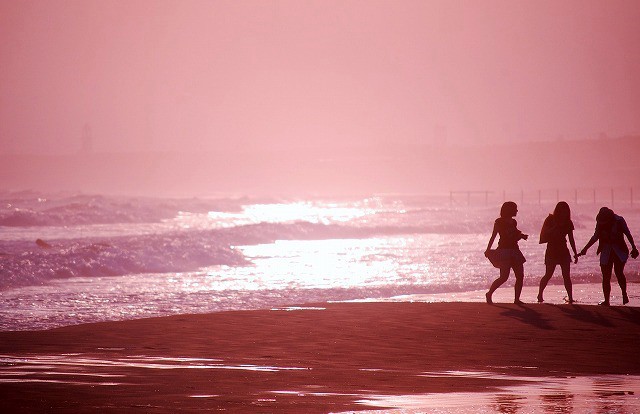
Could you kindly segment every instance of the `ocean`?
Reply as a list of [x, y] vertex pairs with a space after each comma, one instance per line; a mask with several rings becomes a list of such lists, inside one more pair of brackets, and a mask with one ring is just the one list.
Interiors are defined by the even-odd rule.
[[[485, 291], [498, 274], [483, 255], [502, 201], [499, 197], [459, 198], [443, 195], [376, 195], [371, 197], [286, 199], [282, 198], [154, 198], [60, 193], [0, 192], [0, 330], [34, 330], [83, 323], [189, 313], [266, 308], [322, 302], [428, 296], [454, 300], [466, 292]], [[552, 211], [557, 199], [544, 200], [534, 197], [519, 202], [520, 192], [512, 198], [519, 204], [518, 227], [531, 238], [519, 243], [525, 256], [525, 286], [536, 286], [544, 272], [544, 245], [537, 243], [542, 220]], [[583, 247], [593, 232], [597, 210], [606, 203], [582, 201], [577, 204], [570, 201], [578, 251]], [[601, 278], [595, 246], [572, 269], [573, 284], [599, 284]], [[640, 240], [640, 209], [628, 203], [613, 209], [627, 220], [632, 233]], [[640, 299], [635, 283], [640, 280], [640, 260], [628, 260], [626, 271], [632, 305]], [[563, 284], [559, 268], [547, 288]], [[470, 300], [484, 300], [483, 293], [473, 294]], [[612, 296], [620, 295], [614, 277]], [[577, 300], [596, 300], [575, 295]], [[504, 286], [513, 286], [513, 276]], [[522, 300], [533, 302], [536, 296]]]

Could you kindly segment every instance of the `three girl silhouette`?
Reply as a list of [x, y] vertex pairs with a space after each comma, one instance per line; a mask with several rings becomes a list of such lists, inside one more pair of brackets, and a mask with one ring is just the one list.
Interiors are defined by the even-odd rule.
[[[570, 273], [571, 256], [567, 243], [567, 237], [571, 247], [576, 265], [579, 257], [585, 255], [590, 247], [597, 241], [599, 242], [597, 252], [600, 256], [600, 265], [603, 279], [602, 283], [604, 299], [600, 304], [608, 307], [611, 289], [610, 282], [612, 271], [615, 273], [622, 292], [623, 304], [629, 303], [626, 287], [626, 279], [624, 275], [624, 267], [628, 257], [637, 258], [639, 254], [624, 218], [615, 214], [610, 208], [602, 207], [596, 217], [596, 226], [594, 234], [582, 250], [577, 252], [573, 233], [574, 229], [569, 205], [561, 200], [550, 215], [544, 221], [540, 235], [540, 243], [546, 243], [545, 260], [546, 271], [540, 282], [537, 300], [542, 304], [544, 290], [558, 265], [560, 266], [567, 295], [566, 302], [574, 303]], [[503, 203], [500, 213], [500, 217], [495, 220], [492, 233], [485, 254], [492, 264], [500, 270], [500, 275], [491, 285], [486, 295], [486, 303], [492, 303], [492, 296], [495, 290], [507, 280], [512, 269], [516, 278], [514, 303], [519, 304], [523, 303], [520, 299], [523, 284], [525, 259], [518, 246], [519, 240], [525, 240], [529, 237], [520, 231], [514, 218], [518, 212], [516, 203], [510, 201]], [[497, 235], [500, 236], [496, 250], [491, 249]], [[633, 249], [629, 251], [623, 236], [625, 235]]]

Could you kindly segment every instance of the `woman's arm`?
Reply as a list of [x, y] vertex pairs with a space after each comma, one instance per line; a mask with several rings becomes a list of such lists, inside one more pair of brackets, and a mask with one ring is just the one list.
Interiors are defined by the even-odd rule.
[[571, 230], [568, 232], [568, 236], [569, 242], [574, 254], [574, 263], [577, 263], [578, 259], [578, 254], [576, 248], [575, 240], [574, 237], [573, 230]]
[[485, 256], [487, 253], [491, 248], [496, 237], [498, 232], [497, 229], [497, 225], [494, 223], [492, 234], [489, 241], [487, 248], [485, 251]]
[[599, 228], [596, 224], [596, 228], [594, 234], [585, 246], [576, 256], [581, 256], [586, 255], [586, 254], [588, 250], [599, 238]]
[[632, 249], [631, 253], [630, 253], [632, 258], [634, 258], [634, 259], [638, 257], [638, 251], [635, 245], [634, 240], [626, 223], [627, 222], [623, 220], [625, 219], [622, 219], [623, 225], [623, 233], [625, 234], [631, 245]]
[[526, 240], [528, 239], [528, 235], [521, 232], [517, 227], [517, 222], [514, 218], [513, 220], [514, 228], [516, 232], [516, 238], [515, 240], [516, 242], [522, 239]]
[[573, 230], [572, 230], [568, 232], [568, 237], [570, 245], [573, 251], [574, 255], [577, 255], [577, 253], [575, 241], [574, 237]]

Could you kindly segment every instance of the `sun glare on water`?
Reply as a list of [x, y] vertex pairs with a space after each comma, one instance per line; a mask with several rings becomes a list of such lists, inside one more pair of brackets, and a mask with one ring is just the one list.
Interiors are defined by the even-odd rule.
[[263, 222], [280, 222], [305, 221], [315, 223], [328, 224], [332, 222], [345, 222], [371, 214], [375, 213], [374, 209], [351, 207], [343, 207], [335, 204], [321, 205], [315, 205], [309, 202], [298, 202], [287, 204], [263, 204], [251, 205], [245, 209], [245, 214], [256, 221]]
[[[226, 227], [262, 223], [287, 223], [301, 221], [317, 224], [343, 223], [370, 215], [375, 214], [377, 210], [367, 207], [348, 207], [335, 204], [320, 204], [309, 202], [294, 202], [292, 203], [256, 204], [244, 206], [242, 212], [235, 213], [211, 211], [207, 215], [207, 220], [217, 226]], [[182, 217], [183, 222], [187, 217]]]
[[390, 255], [380, 255], [379, 253], [390, 241], [382, 238], [372, 238], [370, 239], [337, 239], [304, 241], [296, 240], [279, 240], [274, 243], [242, 247], [244, 254], [252, 258], [252, 262], [259, 267], [270, 267], [272, 279], [268, 283], [284, 288], [291, 287], [324, 288], [342, 288], [354, 286], [372, 286], [389, 283], [390, 278], [397, 278], [397, 258]]

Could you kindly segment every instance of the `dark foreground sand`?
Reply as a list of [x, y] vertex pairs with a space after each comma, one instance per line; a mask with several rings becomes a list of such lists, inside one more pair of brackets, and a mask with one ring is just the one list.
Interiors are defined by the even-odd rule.
[[0, 332], [0, 412], [110, 412], [143, 413], [193, 411], [322, 413], [366, 409], [355, 402], [365, 395], [394, 395], [476, 391], [491, 392], [508, 380], [460, 376], [424, 376], [419, 374], [452, 370], [505, 372], [515, 375], [543, 376], [613, 374], [640, 374], [640, 308], [569, 305], [527, 305], [467, 303], [342, 303], [316, 305], [324, 310], [273, 310], [226, 312], [202, 315], [186, 315], [121, 322], [90, 324], [36, 332]]

